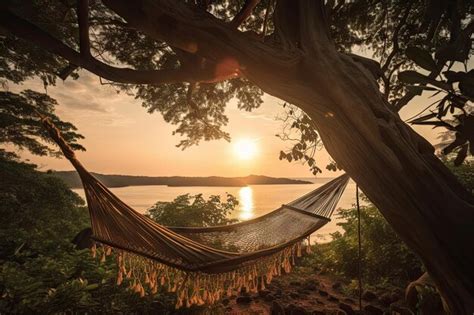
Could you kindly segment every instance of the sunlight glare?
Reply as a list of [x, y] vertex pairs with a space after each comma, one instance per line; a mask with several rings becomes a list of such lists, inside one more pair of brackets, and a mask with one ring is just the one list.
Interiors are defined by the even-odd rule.
[[240, 210], [239, 219], [243, 220], [247, 220], [252, 218], [254, 214], [253, 212], [254, 208], [253, 199], [253, 192], [251, 187], [245, 186], [247, 187], [242, 187], [239, 191], [239, 198]]
[[250, 139], [241, 139], [234, 144], [234, 151], [238, 158], [242, 159], [243, 160], [248, 160], [252, 158], [256, 155], [257, 151], [257, 146], [255, 141]]

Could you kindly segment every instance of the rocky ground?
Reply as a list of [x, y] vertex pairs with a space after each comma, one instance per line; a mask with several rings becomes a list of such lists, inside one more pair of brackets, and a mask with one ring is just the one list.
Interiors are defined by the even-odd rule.
[[342, 284], [331, 276], [315, 273], [307, 273], [295, 272], [273, 280], [266, 290], [253, 294], [243, 292], [238, 296], [233, 296], [222, 301], [225, 314], [264, 314], [321, 315], [325, 314], [344, 315], [360, 314], [375, 315], [383, 314], [398, 315], [413, 314], [404, 306], [403, 297], [403, 291], [399, 289], [387, 290], [375, 292], [365, 291], [363, 295], [363, 312], [359, 312], [358, 298], [347, 293]]

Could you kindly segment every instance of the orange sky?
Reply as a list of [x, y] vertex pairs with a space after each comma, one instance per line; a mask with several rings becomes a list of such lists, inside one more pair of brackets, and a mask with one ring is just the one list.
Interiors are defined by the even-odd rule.
[[[307, 166], [278, 160], [279, 151], [290, 145], [275, 137], [283, 126], [275, 118], [282, 113], [281, 101], [268, 95], [264, 96], [264, 102], [260, 108], [250, 113], [238, 110], [233, 102], [228, 105], [227, 112], [230, 122], [226, 129], [231, 135], [234, 141], [244, 138], [256, 140], [258, 150], [255, 158], [250, 160], [240, 160], [233, 149], [233, 144], [222, 140], [202, 143], [198, 146], [182, 151], [174, 146], [179, 142], [179, 136], [172, 136], [173, 126], [164, 122], [159, 114], [148, 114], [139, 101], [122, 93], [118, 94], [110, 86], [100, 85], [98, 77], [82, 70], [80, 79], [76, 81], [69, 79], [64, 82], [58, 82], [57, 86], [48, 88], [48, 94], [59, 101], [57, 113], [62, 119], [73, 122], [86, 138], [81, 142], [88, 151], [78, 153], [78, 157], [89, 170], [106, 174], [157, 175], [208, 176], [212, 175], [225, 176], [244, 176], [250, 174], [289, 177], [311, 177]], [[21, 156], [39, 165], [41, 169], [72, 170], [70, 164], [62, 158], [37, 157], [23, 151]], [[418, 99], [400, 113], [405, 119], [428, 104], [426, 99]], [[322, 151], [317, 153], [317, 162], [324, 172], [317, 176], [332, 177], [338, 174], [324, 170], [329, 159], [327, 152]], [[39, 91], [44, 91], [42, 84], [39, 80], [27, 82], [21, 86], [10, 86], [11, 90], [30, 88]], [[433, 131], [428, 127], [416, 129], [423, 135], [434, 141], [438, 131]]]

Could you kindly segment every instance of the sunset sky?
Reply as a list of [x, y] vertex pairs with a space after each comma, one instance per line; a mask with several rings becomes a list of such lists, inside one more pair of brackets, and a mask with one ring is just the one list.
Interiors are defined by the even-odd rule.
[[[235, 103], [228, 104], [227, 111], [230, 121], [226, 129], [232, 135], [232, 142], [228, 143], [224, 140], [205, 142], [184, 151], [175, 147], [181, 138], [172, 135], [175, 126], [165, 123], [160, 114], [148, 114], [139, 101], [123, 93], [118, 94], [109, 86], [100, 84], [98, 77], [82, 70], [80, 79], [76, 80], [69, 79], [64, 82], [59, 81], [55, 87], [48, 87], [48, 94], [60, 102], [56, 113], [63, 119], [74, 123], [85, 137], [82, 143], [88, 151], [78, 153], [78, 157], [89, 170], [107, 174], [120, 174], [157, 176], [161, 175], [166, 176], [178, 175], [183, 176], [242, 176], [253, 174], [288, 177], [312, 177], [307, 166], [278, 160], [279, 151], [291, 145], [274, 136], [282, 129], [282, 123], [274, 118], [283, 113], [280, 100], [266, 94], [262, 106], [250, 113], [237, 109]], [[72, 170], [71, 166], [64, 158], [36, 157], [24, 151], [21, 156], [35, 163], [43, 170]], [[242, 140], [253, 143], [255, 152], [251, 158], [242, 158], [235, 148], [235, 143]], [[427, 98], [418, 98], [400, 114], [406, 119], [428, 104]], [[318, 164], [324, 171], [321, 177], [332, 177], [338, 174], [324, 170], [329, 158], [327, 152], [319, 151], [316, 156]], [[40, 80], [28, 82], [21, 86], [9, 86], [12, 91], [29, 88], [39, 91], [45, 91]], [[416, 129], [431, 141], [436, 142], [437, 130], [427, 127]]]

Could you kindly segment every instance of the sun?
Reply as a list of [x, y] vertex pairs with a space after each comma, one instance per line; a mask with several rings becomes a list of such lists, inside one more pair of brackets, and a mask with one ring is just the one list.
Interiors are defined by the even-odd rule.
[[234, 145], [234, 152], [239, 159], [246, 160], [252, 159], [256, 154], [257, 152], [257, 146], [255, 141], [250, 139], [239, 139]]

